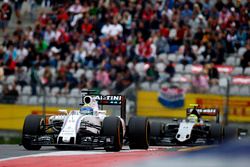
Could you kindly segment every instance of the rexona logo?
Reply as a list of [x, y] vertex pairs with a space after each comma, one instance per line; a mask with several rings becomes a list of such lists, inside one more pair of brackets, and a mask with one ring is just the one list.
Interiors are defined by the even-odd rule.
[[95, 99], [98, 100], [114, 100], [121, 101], [122, 97], [123, 96], [117, 95], [111, 95], [113, 96], [109, 95], [105, 96], [97, 95], [99, 96], [95, 96]]

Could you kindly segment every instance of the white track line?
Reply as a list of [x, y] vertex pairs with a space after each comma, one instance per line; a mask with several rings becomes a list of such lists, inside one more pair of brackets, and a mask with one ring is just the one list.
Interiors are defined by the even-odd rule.
[[55, 156], [66, 156], [81, 155], [85, 155], [102, 154], [107, 154], [112, 152], [104, 152], [88, 151], [55, 151], [57, 152], [42, 153], [38, 154], [34, 154], [22, 156], [12, 157], [8, 158], [0, 159], [0, 162], [3, 161], [18, 159], [22, 158], [37, 157]]

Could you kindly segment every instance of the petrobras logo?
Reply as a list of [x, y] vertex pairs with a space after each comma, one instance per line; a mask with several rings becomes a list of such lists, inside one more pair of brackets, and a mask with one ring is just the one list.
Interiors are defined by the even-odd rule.
[[109, 95], [105, 96], [100, 95], [93, 97], [97, 100], [103, 100], [114, 101], [112, 100], [121, 101], [122, 100], [122, 96], [118, 95]]

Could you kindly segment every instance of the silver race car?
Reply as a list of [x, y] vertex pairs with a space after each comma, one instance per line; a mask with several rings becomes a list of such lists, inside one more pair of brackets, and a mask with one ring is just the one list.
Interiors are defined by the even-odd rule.
[[[156, 122], [151, 122], [151, 129], [150, 144], [153, 145], [202, 145], [213, 144], [217, 143], [218, 144], [231, 139], [237, 139], [239, 135], [239, 129], [235, 127], [229, 126], [222, 126], [219, 122], [219, 113], [218, 109], [212, 108], [198, 108], [198, 104], [192, 104], [192, 108], [187, 108], [186, 113], [186, 119], [180, 120], [175, 119], [171, 122], [166, 123]], [[216, 117], [216, 122], [204, 121], [202, 118], [202, 116], [211, 116]]]
[[[77, 147], [91, 149], [98, 147], [103, 147], [107, 151], [121, 151], [123, 144], [128, 144], [131, 149], [147, 149], [149, 146], [150, 125], [148, 119], [143, 117], [132, 117], [126, 122], [126, 100], [124, 96], [118, 95], [112, 95], [104, 96], [95, 94], [95, 91], [83, 90], [82, 93], [82, 103], [79, 110], [73, 110], [68, 112], [67, 110], [58, 110], [62, 114], [48, 116], [44, 117], [40, 115], [28, 115], [24, 122], [22, 140], [22, 144], [26, 150], [38, 150], [43, 146], [54, 146], [59, 149], [65, 149]], [[111, 106], [118, 109], [112, 109], [115, 111], [105, 110], [105, 106]]]

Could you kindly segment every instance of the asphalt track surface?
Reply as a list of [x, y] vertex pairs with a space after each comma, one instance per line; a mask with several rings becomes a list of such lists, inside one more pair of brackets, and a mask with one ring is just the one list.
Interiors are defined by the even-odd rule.
[[[83, 150], [79, 149], [75, 150], [59, 150], [53, 147], [45, 146], [42, 147], [41, 150], [35, 151], [25, 150], [22, 146], [16, 145], [0, 145], [0, 161], [5, 160], [3, 159], [8, 159], [21, 157], [28, 156], [33, 155], [31, 156], [40, 155], [45, 155], [51, 153], [58, 154], [62, 153], [76, 154], [104, 154], [107, 152], [102, 148], [98, 148], [91, 150]], [[165, 147], [151, 146], [148, 151], [167, 151], [171, 152], [178, 151], [184, 151], [189, 148], [183, 146], [177, 147]], [[123, 150], [122, 148], [121, 152], [134, 152], [143, 151], [141, 150], [135, 150], [133, 151], [128, 148], [128, 146], [123, 146]]]
[[128, 164], [128, 166], [133, 167], [167, 167], [165, 166], [174, 167], [250, 167], [250, 140], [248, 137], [248, 139], [236, 142], [228, 142], [218, 146], [215, 146], [209, 147], [205, 149], [193, 150], [194, 151], [183, 152], [183, 154], [179, 154], [175, 156], [170, 157], [168, 156], [163, 156], [157, 157], [152, 160], [147, 160]]
[[23, 147], [15, 145], [0, 145], [0, 167], [48, 167], [72, 167], [76, 166], [81, 167], [123, 167], [167, 167], [165, 166], [174, 167], [250, 167], [250, 140], [239, 142], [231, 142], [218, 146], [207, 146], [185, 147], [151, 147], [147, 150], [131, 150], [126, 146], [119, 152], [106, 152], [102, 149], [88, 150], [75, 150], [61, 151], [51, 147], [44, 147], [39, 151], [26, 151]]
[[178, 151], [185, 151], [186, 147], [151, 147], [147, 150], [131, 150], [126, 146], [119, 152], [107, 152], [102, 149], [86, 150], [68, 150], [66, 151], [58, 150], [53, 147], [42, 147], [42, 149], [38, 151], [26, 151], [23, 147], [16, 145], [0, 145], [0, 167], [34, 167], [32, 166], [40, 167], [47, 166], [45, 167], [54, 166], [66, 167], [81, 166], [87, 167], [89, 166], [93, 167], [106, 166], [112, 167], [113, 166], [122, 166], [126, 164], [134, 164], [134, 162], [138, 162], [163, 156], [167, 156], [176, 155]]

